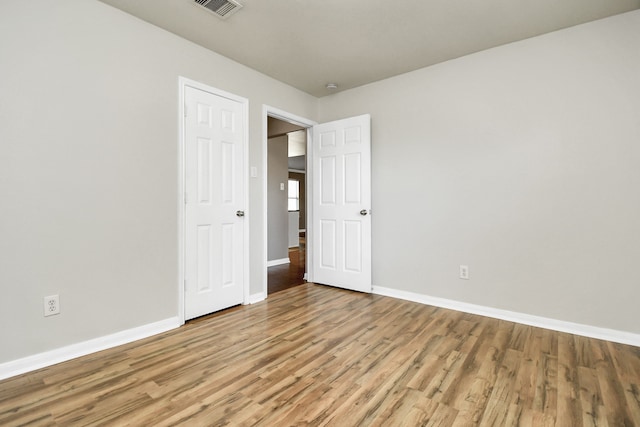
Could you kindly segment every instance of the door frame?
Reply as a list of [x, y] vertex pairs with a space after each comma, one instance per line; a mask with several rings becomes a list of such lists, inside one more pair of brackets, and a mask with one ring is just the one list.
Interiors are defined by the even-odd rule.
[[268, 116], [276, 119], [306, 128], [307, 132], [306, 163], [306, 177], [305, 181], [306, 187], [306, 246], [307, 254], [305, 257], [305, 269], [307, 277], [306, 280], [312, 282], [312, 256], [313, 229], [312, 225], [313, 215], [310, 202], [313, 196], [312, 175], [312, 153], [310, 149], [312, 146], [312, 128], [319, 123], [314, 121], [265, 104], [263, 104], [262, 170], [263, 192], [262, 210], [263, 214], [263, 264], [262, 268], [263, 274], [262, 293], [257, 300], [267, 299], [268, 289], [268, 269], [267, 265], [268, 257], [268, 190], [267, 186], [268, 174]]
[[204, 91], [216, 96], [226, 98], [241, 104], [243, 119], [243, 157], [242, 161], [243, 167], [243, 182], [245, 217], [243, 224], [243, 304], [247, 304], [249, 300], [249, 240], [249, 178], [248, 174], [249, 168], [249, 154], [248, 121], [249, 103], [247, 99], [179, 75], [178, 80], [179, 91], [178, 104], [178, 161], [177, 168], [178, 172], [177, 183], [178, 231], [178, 270], [177, 285], [178, 317], [180, 326], [185, 323], [185, 297], [186, 229], [185, 185], [186, 181], [185, 175], [186, 169], [185, 114], [186, 109], [185, 98], [185, 88], [189, 87]]

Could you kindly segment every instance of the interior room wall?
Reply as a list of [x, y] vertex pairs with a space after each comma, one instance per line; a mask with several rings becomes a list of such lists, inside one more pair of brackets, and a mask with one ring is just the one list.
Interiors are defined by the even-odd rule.
[[[522, 313], [640, 334], [637, 310], [640, 293], [636, 274], [640, 251], [640, 71], [640, 10], [489, 50], [320, 99], [320, 122], [366, 113], [372, 114], [373, 164], [373, 279], [376, 286]], [[458, 279], [460, 264], [469, 265], [470, 280]]]
[[[371, 112], [373, 121], [373, 227], [374, 285], [638, 333], [636, 301], [640, 300], [635, 272], [640, 253], [640, 167], [640, 119], [640, 12], [633, 12], [505, 46], [320, 99], [315, 98], [95, 0], [3, 1], [0, 21], [0, 195], [0, 280], [4, 293], [0, 299], [0, 364], [35, 354], [177, 316], [178, 76], [183, 76], [249, 99], [249, 165], [262, 166], [262, 110], [264, 103], [305, 118], [323, 121]], [[262, 170], [249, 181], [250, 261], [250, 293], [262, 293], [265, 252]], [[43, 296], [60, 294], [61, 315], [43, 318]], [[458, 280], [458, 264], [470, 265], [471, 280]]]
[[[274, 261], [288, 259], [288, 220], [289, 222], [287, 203], [288, 196], [287, 189], [288, 180], [287, 163], [288, 158], [287, 154], [288, 142], [288, 138], [286, 134], [285, 135], [268, 139], [268, 180], [267, 184], [268, 200], [268, 228], [267, 232], [268, 236], [268, 261]], [[281, 184], [284, 184], [284, 190], [279, 189]]]
[[[250, 294], [262, 293], [265, 254], [262, 172], [263, 104], [267, 104], [299, 116], [315, 119], [318, 101], [313, 97], [95, 0], [2, 1], [0, 20], [0, 191], [3, 197], [0, 213], [0, 281], [4, 293], [0, 299], [0, 364], [110, 334], [178, 316], [178, 79], [180, 75], [249, 99], [249, 164], [258, 168], [258, 177], [249, 180], [250, 261]], [[43, 296], [60, 294], [61, 315], [43, 318]]]

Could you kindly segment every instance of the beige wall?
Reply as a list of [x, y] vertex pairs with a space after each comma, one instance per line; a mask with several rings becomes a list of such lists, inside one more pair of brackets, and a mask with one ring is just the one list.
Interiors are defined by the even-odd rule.
[[[177, 221], [178, 76], [183, 76], [249, 99], [249, 124], [250, 164], [262, 169], [262, 107], [267, 104], [306, 118], [315, 119], [317, 99], [94, 0], [28, 1], [3, 1], [0, 7], [0, 190], [0, 282], [3, 292], [0, 302], [0, 363], [178, 316]], [[264, 252], [263, 179], [251, 178], [248, 214], [251, 234], [250, 254], [251, 294], [262, 293]], [[62, 314], [44, 319], [42, 297], [59, 293]]]
[[[640, 296], [637, 273], [640, 249], [640, 12], [633, 12], [494, 49], [320, 99], [320, 122], [365, 113], [372, 114], [373, 164], [373, 271], [374, 285], [491, 307], [639, 334], [638, 303]], [[458, 280], [458, 265], [469, 264], [471, 280]]]

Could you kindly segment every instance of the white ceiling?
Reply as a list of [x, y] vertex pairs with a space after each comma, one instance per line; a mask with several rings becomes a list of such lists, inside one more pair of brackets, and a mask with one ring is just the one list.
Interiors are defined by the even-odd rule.
[[238, 0], [245, 7], [224, 21], [190, 0], [100, 0], [315, 96], [322, 96], [336, 92], [325, 89], [326, 83], [337, 83], [340, 91], [493, 47], [575, 25], [640, 8], [640, 0], [329, 0]]

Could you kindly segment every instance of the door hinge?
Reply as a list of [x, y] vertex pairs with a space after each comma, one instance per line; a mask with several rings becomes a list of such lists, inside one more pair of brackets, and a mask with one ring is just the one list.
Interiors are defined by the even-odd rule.
[[183, 284], [184, 289], [183, 289], [185, 293], [187, 290], [187, 281], [188, 280], [184, 279]]
[[186, 103], [184, 106], [184, 117], [188, 117], [188, 106]]
[[189, 193], [185, 192], [184, 195], [184, 203], [187, 204], [188, 202], [188, 196], [187, 194]]

